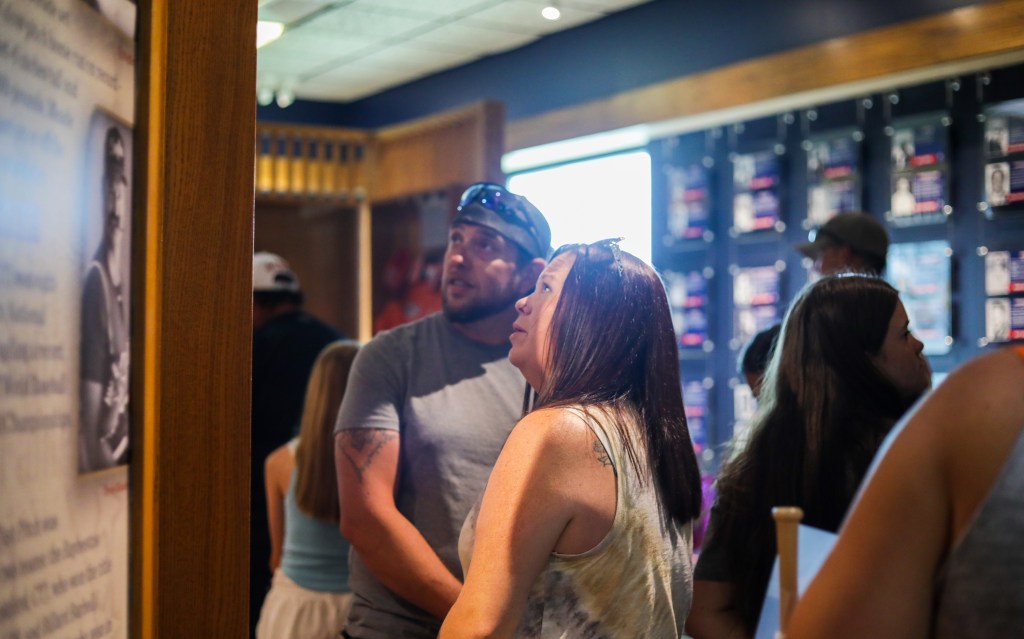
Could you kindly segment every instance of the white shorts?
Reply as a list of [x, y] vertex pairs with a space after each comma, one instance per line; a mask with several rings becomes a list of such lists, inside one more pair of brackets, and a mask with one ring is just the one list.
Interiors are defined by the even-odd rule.
[[279, 567], [274, 573], [272, 585], [263, 603], [256, 629], [256, 639], [337, 639], [345, 624], [352, 598], [352, 592], [339, 593], [314, 591], [304, 588], [288, 578]]

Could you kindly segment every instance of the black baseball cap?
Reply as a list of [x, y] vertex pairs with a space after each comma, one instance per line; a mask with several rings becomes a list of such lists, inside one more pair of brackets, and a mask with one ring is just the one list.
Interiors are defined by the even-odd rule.
[[870, 215], [862, 212], [848, 212], [835, 215], [814, 233], [813, 241], [796, 245], [796, 249], [805, 256], [815, 259], [826, 246], [838, 245], [848, 246], [857, 252], [885, 260], [889, 245], [888, 233], [882, 223]]
[[467, 223], [485, 227], [496, 231], [519, 246], [529, 257], [547, 260], [551, 252], [551, 234], [549, 225], [542, 213], [524, 197], [510, 192], [503, 186], [492, 183], [482, 182], [471, 185], [462, 195], [452, 224]]

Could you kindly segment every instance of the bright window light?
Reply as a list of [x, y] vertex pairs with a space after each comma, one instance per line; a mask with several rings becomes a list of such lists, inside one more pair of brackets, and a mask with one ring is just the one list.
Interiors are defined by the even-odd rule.
[[284, 28], [284, 24], [279, 22], [263, 21], [258, 21], [257, 26], [257, 36], [256, 45], [257, 49], [278, 39], [283, 34]]
[[633, 151], [512, 175], [508, 181], [508, 189], [525, 196], [543, 212], [551, 227], [553, 248], [568, 243], [588, 243], [611, 237], [623, 237], [622, 248], [649, 263], [651, 258], [651, 160], [647, 151]]

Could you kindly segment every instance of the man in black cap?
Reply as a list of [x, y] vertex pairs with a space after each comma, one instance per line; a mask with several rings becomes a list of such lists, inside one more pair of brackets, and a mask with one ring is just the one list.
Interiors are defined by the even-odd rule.
[[813, 241], [797, 245], [795, 248], [804, 255], [814, 260], [814, 270], [822, 275], [828, 275], [843, 272], [855, 272], [882, 276], [885, 272], [889, 239], [885, 228], [879, 221], [865, 213], [852, 212], [837, 214], [813, 234]]
[[350, 584], [354, 597], [344, 634], [355, 639], [433, 638], [461, 588], [462, 576], [457, 547], [463, 520], [481, 494], [507, 435], [521, 415], [526, 382], [507, 357], [516, 301], [531, 291], [550, 252], [550, 229], [542, 214], [530, 202], [497, 184], [479, 183], [465, 190], [449, 232], [441, 285], [443, 311], [379, 334], [362, 348], [353, 366], [335, 430], [342, 531], [352, 544]]

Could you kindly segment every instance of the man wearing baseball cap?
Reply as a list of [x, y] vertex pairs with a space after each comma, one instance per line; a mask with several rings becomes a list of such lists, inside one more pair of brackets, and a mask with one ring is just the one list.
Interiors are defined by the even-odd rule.
[[838, 213], [815, 232], [812, 241], [794, 247], [802, 254], [814, 260], [814, 270], [822, 275], [827, 275], [848, 271], [883, 276], [886, 266], [889, 238], [885, 228], [877, 219], [865, 213], [858, 212]]
[[250, 575], [250, 634], [254, 628], [263, 599], [270, 585], [271, 573], [269, 566], [271, 548], [266, 509], [264, 474], [264, 460], [273, 450], [289, 441], [297, 432], [309, 376], [316, 358], [326, 345], [343, 337], [341, 333], [303, 310], [303, 296], [298, 277], [282, 257], [269, 252], [257, 252], [253, 258], [253, 339], [252, 384]]
[[481, 493], [507, 435], [521, 415], [526, 382], [507, 357], [516, 301], [531, 290], [550, 252], [550, 229], [543, 215], [529, 201], [497, 184], [479, 183], [465, 190], [450, 228], [444, 260], [441, 287], [443, 311], [377, 335], [356, 357], [338, 418], [335, 451], [341, 501], [341, 529], [352, 545], [350, 585], [355, 596], [343, 635], [357, 639], [433, 638], [462, 586], [457, 545], [464, 518]]

